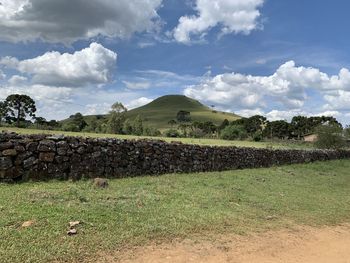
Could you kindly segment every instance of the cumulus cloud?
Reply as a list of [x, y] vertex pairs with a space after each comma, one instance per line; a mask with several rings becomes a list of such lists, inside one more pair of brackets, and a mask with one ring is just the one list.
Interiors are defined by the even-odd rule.
[[236, 108], [248, 108], [252, 109], [261, 108], [266, 108], [271, 104], [278, 104], [283, 107], [289, 109], [298, 109], [302, 107], [307, 99], [307, 90], [312, 89], [316, 90], [325, 96], [324, 97], [331, 105], [340, 104], [345, 106], [346, 102], [349, 102], [350, 86], [350, 73], [348, 69], [341, 69], [338, 75], [330, 76], [316, 68], [308, 67], [297, 67], [294, 61], [289, 61], [279, 67], [274, 74], [267, 76], [258, 76], [246, 75], [235, 73], [229, 73], [215, 76], [204, 81], [201, 84], [187, 87], [184, 91], [185, 95], [201, 100], [216, 103], [227, 107]]
[[265, 0], [215, 0], [217, 1], [209, 0], [196, 0], [195, 10], [198, 14], [194, 16], [182, 16], [179, 20], [179, 24], [173, 31], [173, 35], [176, 41], [183, 43], [190, 43], [193, 35], [202, 39], [208, 31], [214, 27], [219, 26], [222, 34], [237, 33], [249, 34], [253, 30], [257, 29], [259, 25], [258, 19], [261, 15], [259, 9], [263, 4]]
[[131, 109], [143, 106], [153, 101], [153, 99], [150, 99], [145, 97], [141, 97], [139, 98], [131, 101], [125, 106], [129, 109]]
[[33, 84], [61, 87], [80, 87], [88, 85], [96, 85], [108, 83], [112, 79], [113, 70], [115, 69], [117, 58], [117, 54], [97, 43], [92, 43], [89, 47], [71, 54], [67, 53], [62, 54], [58, 52], [49, 52], [35, 58], [20, 61], [12, 57], [6, 57], [0, 60], [0, 64], [17, 70], [22, 73], [32, 76], [31, 80]]
[[96, 0], [92, 1], [80, 0], [61, 0], [57, 1], [37, 0], [2, 0], [0, 6], [0, 40], [13, 42], [41, 40], [52, 43], [64, 43], [69, 44], [81, 39], [89, 39], [94, 37], [103, 36], [113, 38], [127, 38], [137, 32], [152, 31], [157, 30], [160, 24], [160, 19], [156, 11], [161, 7], [162, 0], [149, 0], [145, 1], [131, 0]]

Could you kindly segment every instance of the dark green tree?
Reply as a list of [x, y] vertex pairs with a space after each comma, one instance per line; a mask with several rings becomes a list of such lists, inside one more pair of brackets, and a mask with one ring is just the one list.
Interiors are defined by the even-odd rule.
[[265, 126], [267, 121], [266, 117], [258, 115], [256, 115], [249, 118], [245, 119], [244, 123], [244, 127], [248, 134], [252, 136], [253, 135], [257, 132], [262, 132]]
[[8, 120], [16, 122], [16, 126], [19, 127], [21, 121], [25, 121], [27, 117], [28, 116], [34, 119], [36, 110], [35, 102], [32, 98], [26, 95], [14, 94], [11, 95], [7, 97], [5, 102], [8, 109]]
[[177, 113], [177, 117], [176, 118], [178, 122], [190, 122], [191, 120], [190, 112], [181, 110]]
[[283, 120], [278, 120], [280, 121], [276, 121], [268, 122], [263, 132], [263, 137], [270, 138], [270, 139], [274, 138], [283, 139], [288, 139], [290, 136], [291, 128], [289, 123]]

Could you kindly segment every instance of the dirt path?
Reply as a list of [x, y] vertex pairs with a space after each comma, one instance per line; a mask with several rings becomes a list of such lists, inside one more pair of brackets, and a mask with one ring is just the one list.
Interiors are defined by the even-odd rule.
[[252, 263], [343, 263], [350, 263], [350, 225], [343, 225], [345, 226], [331, 227], [319, 229], [304, 227], [296, 229], [265, 233], [246, 237], [236, 236], [204, 240], [186, 240], [164, 245], [154, 245], [122, 253], [117, 255], [119, 260], [111, 256], [107, 256], [100, 261], [103, 262], [148, 263], [183, 263], [187, 262], [202, 263], [224, 263], [222, 262], [239, 263], [243, 262]]

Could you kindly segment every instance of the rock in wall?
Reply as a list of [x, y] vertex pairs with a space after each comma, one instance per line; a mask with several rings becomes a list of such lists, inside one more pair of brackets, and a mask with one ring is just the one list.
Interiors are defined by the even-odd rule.
[[312, 150], [276, 150], [252, 148], [222, 147], [190, 145], [151, 140], [135, 140], [101, 139], [40, 135], [20, 135], [13, 133], [0, 133], [0, 181], [15, 181], [59, 179], [64, 180], [69, 179], [78, 180], [84, 178], [104, 177], [117, 178], [129, 176], [154, 175], [158, 174], [213, 171], [219, 171], [237, 169], [266, 167], [289, 164], [350, 158], [350, 151]]

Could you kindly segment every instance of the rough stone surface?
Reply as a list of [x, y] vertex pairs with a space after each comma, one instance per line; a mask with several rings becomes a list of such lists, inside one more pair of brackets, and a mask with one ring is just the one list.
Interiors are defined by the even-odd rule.
[[178, 173], [216, 171], [250, 168], [269, 167], [275, 165], [281, 165], [350, 158], [350, 151], [302, 150], [279, 150], [248, 148], [224, 147], [189, 145], [178, 143], [167, 143], [163, 141], [143, 140], [99, 139], [41, 135], [20, 135], [13, 133], [0, 133], [0, 180], [7, 181], [20, 178], [27, 180], [71, 179], [76, 180], [84, 178], [117, 178], [129, 176], [154, 175], [169, 173]]

